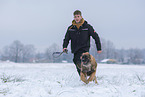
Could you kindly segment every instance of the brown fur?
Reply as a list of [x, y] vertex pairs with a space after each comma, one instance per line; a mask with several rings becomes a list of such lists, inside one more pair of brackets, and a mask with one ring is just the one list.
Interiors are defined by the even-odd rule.
[[[91, 64], [91, 68], [90, 66], [91, 70], [91, 71], [84, 72], [84, 68], [85, 69], [87, 68], [83, 66], [83, 62], [81, 62], [81, 70], [80, 74], [81, 80], [87, 84], [91, 81], [93, 81], [97, 84], [96, 76], [96, 72], [97, 64], [95, 58], [87, 52], [85, 53], [83, 53], [82, 56], [85, 55], [90, 56], [90, 63], [86, 64], [88, 65]], [[89, 77], [87, 80], [88, 75]], [[82, 57], [81, 58], [82, 60]], [[90, 73], [89, 74], [89, 72], [90, 72]]]

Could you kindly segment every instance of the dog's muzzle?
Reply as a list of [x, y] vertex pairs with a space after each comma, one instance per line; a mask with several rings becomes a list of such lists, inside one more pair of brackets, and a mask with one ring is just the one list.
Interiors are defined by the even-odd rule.
[[88, 59], [84, 58], [81, 60], [85, 66], [86, 65], [89, 63], [89, 59], [87, 58]]

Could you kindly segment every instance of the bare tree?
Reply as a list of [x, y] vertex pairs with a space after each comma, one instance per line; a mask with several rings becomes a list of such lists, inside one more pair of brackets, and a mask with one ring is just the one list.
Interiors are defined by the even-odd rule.
[[25, 45], [24, 47], [23, 45], [22, 54], [22, 62], [28, 62], [32, 61], [35, 53], [35, 49], [33, 45]]
[[54, 53], [52, 52], [56, 52], [60, 51], [61, 53], [62, 49], [60, 49], [59, 45], [58, 45], [55, 43], [51, 45], [46, 51], [46, 55], [49, 61], [50, 59], [52, 63], [53, 62], [61, 62], [62, 56], [60, 56], [60, 57], [56, 59], [57, 58], [53, 58], [52, 54]]
[[9, 54], [10, 50], [9, 46], [7, 46], [3, 48], [3, 51], [1, 55], [1, 60], [6, 61], [7, 60], [11, 60], [11, 56], [10, 52]]
[[51, 47], [50, 47], [46, 49], [45, 54], [45, 55], [47, 62], [53, 62], [53, 58], [52, 55], [53, 51], [52, 51]]
[[91, 41], [91, 46], [90, 53], [96, 58], [98, 62], [102, 60], [103, 59], [109, 58], [113, 58], [117, 57], [117, 53], [114, 45], [111, 41], [106, 41], [106, 40], [102, 38], [101, 41], [102, 49], [102, 53], [101, 54], [97, 54], [97, 52], [96, 45], [94, 41]]
[[35, 50], [33, 45], [24, 45], [19, 41], [17, 40], [15, 41], [9, 46], [4, 47], [3, 53], [2, 54], [2, 58], [0, 59], [5, 60], [9, 60], [17, 63], [18, 62], [29, 62], [32, 57], [34, 57], [33, 54], [34, 56], [34, 52]]
[[121, 50], [116, 50], [117, 54], [116, 58], [114, 59], [116, 59], [121, 63], [127, 63], [126, 59], [125, 61], [126, 53], [124, 49], [119, 49]]
[[23, 45], [20, 41], [17, 40], [15, 41], [10, 45], [9, 50], [9, 54], [11, 54], [12, 60], [17, 63], [18, 62], [19, 62], [22, 55]]
[[128, 53], [129, 51], [128, 56], [130, 60], [129, 59], [129, 63], [136, 64], [141, 64], [143, 61], [143, 54], [140, 49], [129, 49]]
[[106, 48], [107, 59], [108, 58], [114, 58], [115, 50], [114, 44], [110, 41], [107, 41]]

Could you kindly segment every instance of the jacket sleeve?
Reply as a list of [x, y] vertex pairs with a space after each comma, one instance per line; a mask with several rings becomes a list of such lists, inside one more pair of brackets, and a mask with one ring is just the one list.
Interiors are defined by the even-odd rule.
[[66, 33], [65, 36], [64, 40], [63, 41], [63, 48], [67, 48], [68, 44], [69, 44], [70, 36], [69, 32], [69, 28], [68, 28]]
[[99, 36], [95, 31], [91, 25], [89, 25], [89, 32], [90, 36], [92, 36], [95, 41], [97, 49], [97, 51], [101, 50], [101, 44]]

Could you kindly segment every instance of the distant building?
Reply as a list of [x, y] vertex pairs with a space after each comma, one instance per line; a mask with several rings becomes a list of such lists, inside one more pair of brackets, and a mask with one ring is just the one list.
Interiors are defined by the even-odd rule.
[[65, 60], [62, 60], [62, 63], [69, 63]]
[[100, 62], [101, 63], [114, 64], [118, 62], [114, 59], [105, 59]]

